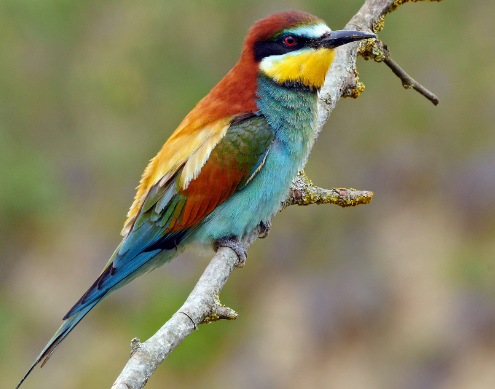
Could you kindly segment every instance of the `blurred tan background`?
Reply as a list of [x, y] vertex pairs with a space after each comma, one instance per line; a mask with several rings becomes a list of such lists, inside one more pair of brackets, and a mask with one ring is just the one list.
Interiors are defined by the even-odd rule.
[[[202, 326], [171, 355], [151, 378], [147, 388], [207, 388], [470, 389], [495, 388], [495, 58], [494, 29], [495, 7], [490, 0], [447, 0], [441, 3], [407, 4], [388, 17], [381, 37], [403, 68], [442, 99], [437, 108], [414, 91], [406, 91], [386, 65], [359, 60], [358, 69], [367, 89], [358, 100], [342, 99], [322, 132], [306, 170], [316, 184], [373, 190], [376, 196], [370, 205], [343, 210], [335, 206], [292, 207], [275, 218], [269, 238], [253, 245], [245, 269], [235, 271], [221, 295], [223, 302], [240, 312], [239, 320]], [[59, 326], [65, 313], [95, 279], [120, 240], [119, 233], [143, 168], [191, 108], [225, 75], [239, 57], [244, 35], [254, 21], [277, 11], [292, 8], [311, 12], [326, 20], [333, 29], [340, 29], [360, 7], [364, 0], [141, 1], [1, 0], [0, 13], [0, 387], [12, 389]], [[147, 339], [180, 306], [209, 261], [188, 252], [175, 261], [125, 287], [92, 311], [64, 342], [43, 370], [35, 369], [23, 388], [109, 388], [128, 359], [131, 338]]]

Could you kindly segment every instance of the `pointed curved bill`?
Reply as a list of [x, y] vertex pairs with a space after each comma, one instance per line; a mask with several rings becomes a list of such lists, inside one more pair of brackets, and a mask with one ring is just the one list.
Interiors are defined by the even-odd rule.
[[352, 42], [360, 40], [373, 38], [377, 38], [376, 34], [359, 31], [343, 30], [336, 31], [332, 31], [326, 34], [313, 43], [319, 48], [323, 47], [328, 48], [333, 48]]

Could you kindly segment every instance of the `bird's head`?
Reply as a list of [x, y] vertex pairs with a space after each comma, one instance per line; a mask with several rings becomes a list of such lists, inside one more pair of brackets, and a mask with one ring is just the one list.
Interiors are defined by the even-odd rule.
[[320, 19], [313, 15], [297, 11], [286, 11], [269, 16], [255, 23], [251, 28], [245, 40], [241, 58], [231, 71], [222, 79], [185, 119], [181, 126], [199, 128], [206, 123], [210, 123], [223, 118], [258, 111], [257, 98], [258, 78], [263, 75], [282, 85], [303, 85], [317, 91], [322, 86], [335, 54], [334, 49], [341, 45], [358, 40], [376, 37], [375, 35], [356, 31], [333, 31]]
[[358, 31], [333, 31], [319, 18], [311, 14], [297, 11], [287, 11], [272, 15], [255, 23], [249, 32], [244, 44], [243, 57], [251, 56], [260, 73], [280, 84], [300, 84], [313, 89], [319, 89], [323, 84], [328, 71], [335, 55], [334, 48], [350, 42], [376, 37], [375, 35]]

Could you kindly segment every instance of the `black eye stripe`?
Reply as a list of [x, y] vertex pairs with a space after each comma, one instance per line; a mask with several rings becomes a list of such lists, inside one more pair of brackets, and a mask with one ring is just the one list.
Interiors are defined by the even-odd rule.
[[257, 42], [254, 46], [254, 53], [255, 61], [259, 62], [264, 58], [273, 55], [282, 55], [290, 52], [299, 50], [304, 47], [310, 47], [312, 40], [302, 37], [291, 35], [296, 39], [296, 43], [290, 46], [284, 43], [285, 39], [290, 35], [282, 35], [274, 41]]

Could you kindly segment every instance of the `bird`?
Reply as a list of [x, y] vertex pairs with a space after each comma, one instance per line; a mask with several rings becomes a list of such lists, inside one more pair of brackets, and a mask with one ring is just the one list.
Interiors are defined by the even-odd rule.
[[228, 73], [195, 107], [185, 118], [145, 169], [122, 231], [122, 240], [99, 276], [63, 318], [64, 322], [36, 359], [16, 388], [20, 386], [37, 364], [44, 365], [58, 346], [87, 313], [110, 294], [135, 278], [162, 265], [176, 257], [189, 246], [216, 248], [223, 246], [232, 248], [238, 256], [241, 265], [246, 258], [246, 251], [240, 243], [242, 238], [258, 226], [266, 229], [287, 193], [291, 183], [309, 153], [317, 120], [317, 107], [318, 95], [335, 56], [335, 48], [348, 43], [377, 37], [372, 33], [344, 30], [332, 31], [322, 19], [305, 12], [290, 10], [271, 15], [256, 22], [250, 29], [245, 39], [240, 59]]

